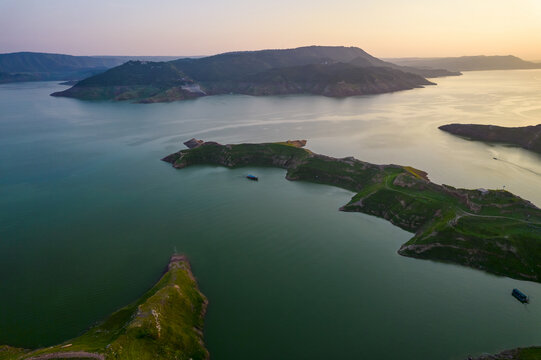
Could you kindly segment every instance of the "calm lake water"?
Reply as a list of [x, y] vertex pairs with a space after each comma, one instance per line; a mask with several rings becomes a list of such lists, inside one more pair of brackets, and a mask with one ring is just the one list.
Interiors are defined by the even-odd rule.
[[[213, 359], [462, 359], [466, 356], [541, 343], [541, 285], [498, 277], [463, 267], [401, 257], [395, 251], [413, 235], [371, 216], [337, 211], [353, 194], [333, 187], [286, 181], [282, 170], [203, 167], [175, 170], [158, 159], [183, 147], [180, 142], [193, 137], [222, 142], [255, 142], [307, 138], [310, 150], [334, 156], [352, 156], [371, 162], [410, 165], [427, 171], [432, 181], [463, 187], [505, 188], [541, 206], [541, 156], [521, 149], [468, 141], [438, 131], [437, 126], [454, 122], [523, 126], [541, 123], [541, 70], [470, 72], [461, 77], [437, 79], [438, 86], [390, 94], [339, 99], [311, 96], [264, 97], [220, 96], [166, 104], [141, 105], [128, 103], [88, 102], [47, 96], [65, 87], [54, 83], [29, 83], [0, 86], [0, 343], [29, 347], [46, 346], [75, 336], [114, 310], [134, 300], [158, 279], [173, 250], [188, 254], [202, 290], [210, 301], [204, 338]], [[532, 303], [524, 307], [509, 295], [514, 286], [531, 295]], [[248, 171], [261, 176], [257, 184], [242, 178]]]

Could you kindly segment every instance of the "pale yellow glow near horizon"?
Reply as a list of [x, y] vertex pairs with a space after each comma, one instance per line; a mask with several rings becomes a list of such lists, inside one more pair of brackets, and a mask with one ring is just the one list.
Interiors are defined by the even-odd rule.
[[357, 46], [378, 57], [427, 57], [473, 55], [516, 55], [525, 59], [541, 60], [541, 0], [456, 0], [452, 1], [432, 0], [381, 0], [377, 1], [347, 0], [296, 0], [252, 1], [240, 0], [195, 2], [182, 0], [74, 0], [0, 0], [0, 52], [21, 51], [39, 51], [68, 53], [78, 55], [205, 55], [238, 50], [255, 50], [269, 48], [288, 48], [309, 45], [334, 45]]

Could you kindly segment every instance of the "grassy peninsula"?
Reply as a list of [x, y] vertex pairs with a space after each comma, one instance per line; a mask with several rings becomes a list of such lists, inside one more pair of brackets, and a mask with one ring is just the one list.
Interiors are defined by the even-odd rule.
[[438, 127], [443, 131], [448, 132], [452, 134], [474, 140], [489, 142], [505, 143], [515, 145], [541, 154], [541, 124], [535, 126], [515, 127], [505, 127], [490, 125], [464, 124], [450, 124]]
[[203, 344], [202, 330], [207, 301], [198, 289], [196, 281], [192, 274], [188, 260], [182, 255], [173, 255], [164, 274], [158, 282], [138, 300], [114, 313], [97, 326], [93, 327], [81, 336], [58, 345], [42, 349], [32, 350], [4, 346], [0, 346], [0, 360], [34, 360], [67, 358], [104, 360], [109, 359], [186, 359], [200, 360], [208, 359], [209, 355]]
[[339, 159], [313, 153], [301, 147], [305, 143], [293, 142], [253, 144], [223, 145], [212, 142], [190, 141], [191, 149], [181, 150], [162, 159], [179, 169], [189, 166], [202, 164], [226, 166], [231, 168], [247, 166], [269, 166], [288, 170], [286, 178], [336, 186], [355, 192], [353, 198], [340, 209], [344, 211], [360, 212], [383, 218], [415, 235], [398, 250], [401, 255], [460, 264], [492, 273], [513, 278], [541, 282], [541, 210], [529, 202], [504, 190], [470, 190], [432, 183], [424, 172], [411, 167], [395, 165], [377, 165], [361, 161], [351, 157]]
[[234, 52], [199, 58], [188, 58], [165, 62], [131, 61], [102, 73], [80, 81], [71, 88], [51, 95], [92, 100], [129, 100], [142, 103], [164, 102], [187, 99], [204, 96], [226, 94], [264, 95], [307, 94], [341, 97], [354, 95], [375, 94], [418, 88], [427, 85], [434, 85], [424, 77], [460, 75], [459, 73], [435, 69], [421, 69], [400, 66], [377, 59], [359, 48], [345, 47], [310, 46], [292, 49]]

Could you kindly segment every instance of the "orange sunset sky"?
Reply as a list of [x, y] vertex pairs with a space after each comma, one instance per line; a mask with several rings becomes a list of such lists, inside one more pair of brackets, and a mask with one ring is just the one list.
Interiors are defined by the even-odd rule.
[[237, 50], [254, 50], [268, 48], [287, 48], [308, 45], [335, 45], [358, 46], [378, 57], [425, 57], [475, 55], [516, 55], [528, 60], [541, 60], [541, 0], [456, 0], [452, 1], [430, 0], [385, 0], [373, 1], [351, 0], [275, 0], [271, 1], [217, 0], [192, 1], [178, 0], [46, 0], [0, 0], [0, 52], [33, 51], [65, 53], [77, 55], [205, 55]]

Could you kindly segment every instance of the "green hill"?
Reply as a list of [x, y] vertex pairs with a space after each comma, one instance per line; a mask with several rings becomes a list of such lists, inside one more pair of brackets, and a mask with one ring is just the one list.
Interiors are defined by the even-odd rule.
[[[358, 48], [313, 46], [294, 49], [228, 53], [201, 58], [188, 58], [165, 62], [130, 62], [79, 82], [74, 87], [51, 95], [88, 99], [132, 100], [143, 102], [171, 101], [207, 95], [227, 94], [231, 93], [253, 95], [297, 94], [316, 94], [330, 96], [345, 96], [381, 93], [415, 88], [433, 84], [419, 75], [402, 70], [393, 65], [389, 65]], [[359, 66], [361, 57], [365, 61]]]

